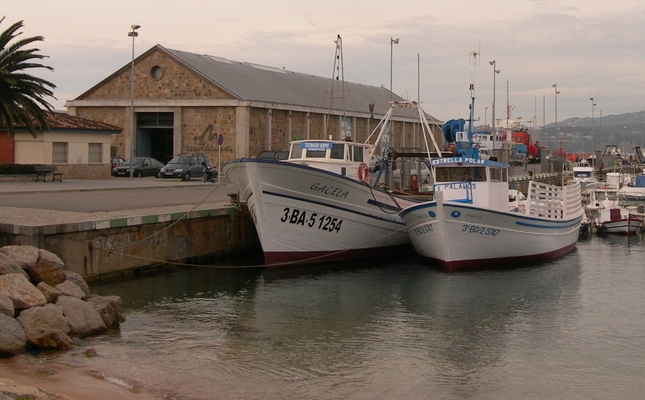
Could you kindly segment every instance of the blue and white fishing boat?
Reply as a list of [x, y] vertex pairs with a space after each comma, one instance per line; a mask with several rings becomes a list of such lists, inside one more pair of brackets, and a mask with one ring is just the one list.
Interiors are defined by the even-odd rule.
[[526, 199], [518, 203], [509, 199], [509, 165], [480, 158], [478, 151], [472, 140], [472, 112], [475, 102], [471, 99], [471, 118], [465, 130], [465, 120], [452, 120], [443, 125], [444, 139], [450, 137], [456, 145], [458, 156], [432, 159], [431, 168], [434, 181], [434, 200], [408, 206], [399, 213], [409, 229], [409, 235], [414, 248], [421, 257], [437, 262], [446, 270], [452, 271], [485, 267], [494, 267], [557, 257], [567, 253], [575, 247], [583, 214], [580, 183], [561, 187], [531, 181]]

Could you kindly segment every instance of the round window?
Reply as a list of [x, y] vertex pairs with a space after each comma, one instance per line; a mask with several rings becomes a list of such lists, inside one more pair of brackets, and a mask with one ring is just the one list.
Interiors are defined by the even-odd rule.
[[163, 70], [162, 68], [158, 66], [155, 66], [151, 68], [150, 74], [153, 79], [158, 80], [162, 78], [163, 76]]

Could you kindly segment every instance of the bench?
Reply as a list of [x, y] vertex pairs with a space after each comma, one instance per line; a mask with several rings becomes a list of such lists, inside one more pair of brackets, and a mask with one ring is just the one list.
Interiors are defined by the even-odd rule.
[[39, 181], [42, 177], [42, 181], [45, 182], [47, 175], [52, 174], [52, 182], [56, 180], [62, 182], [62, 177], [63, 173], [57, 171], [57, 167], [53, 165], [38, 165], [34, 167], [36, 174], [36, 181]]

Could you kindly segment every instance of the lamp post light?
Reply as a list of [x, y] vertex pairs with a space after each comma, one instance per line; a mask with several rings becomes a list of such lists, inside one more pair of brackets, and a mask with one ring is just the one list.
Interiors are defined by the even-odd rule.
[[496, 75], [500, 73], [500, 69], [496, 69], [496, 60], [494, 60], [489, 62], [489, 64], [493, 66], [493, 72], [494, 70], [493, 76], [494, 80], [493, 81], [493, 92], [492, 113], [492, 117], [493, 149], [495, 148], [496, 133], [495, 129], [496, 119], [495, 111], [496, 95]]
[[132, 32], [128, 32], [128, 36], [132, 38], [131, 78], [131, 102], [130, 109], [131, 113], [130, 146], [130, 177], [132, 178], [134, 174], [133, 163], [133, 159], [135, 155], [135, 149], [134, 151], [135, 141], [135, 126], [134, 103], [134, 50], [135, 38], [139, 34], [135, 31], [141, 27], [140, 25], [131, 25]]
[[593, 97], [591, 97], [590, 100], [592, 104], [592, 154], [595, 153], [595, 138], [594, 134], [595, 126], [595, 118], [594, 111], [596, 104]]
[[558, 128], [557, 121], [558, 123], [557, 116], [557, 97], [560, 92], [557, 88], [557, 83], [552, 85], [554, 89], [555, 103], [555, 129], [557, 137], [558, 142], [559, 150], [561, 150], [561, 141]]
[[393, 39], [391, 36], [391, 56], [390, 75], [390, 101], [392, 101], [392, 79], [393, 61], [393, 45], [399, 43], [399, 38]]

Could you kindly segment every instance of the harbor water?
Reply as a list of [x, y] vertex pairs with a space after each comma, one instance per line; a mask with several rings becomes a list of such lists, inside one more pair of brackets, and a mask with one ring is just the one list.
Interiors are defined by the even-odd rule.
[[[114, 384], [151, 391], [161, 398], [178, 399], [642, 399], [645, 385], [645, 254], [642, 236], [591, 236], [578, 242], [577, 250], [555, 261], [510, 269], [445, 274], [411, 255], [359, 264], [271, 273], [258, 269], [183, 268], [147, 277], [92, 285], [94, 294], [121, 296], [127, 320], [118, 332], [77, 341], [77, 348], [62, 353], [36, 355], [44, 362], [72, 369], [93, 371]], [[96, 350], [96, 357], [81, 356], [89, 348]]]

